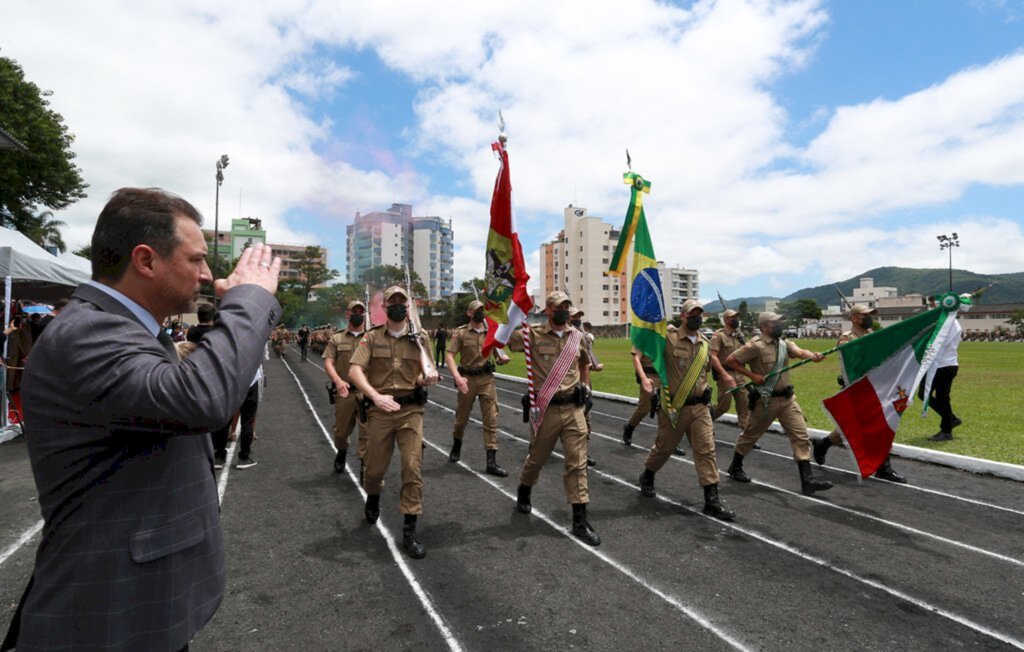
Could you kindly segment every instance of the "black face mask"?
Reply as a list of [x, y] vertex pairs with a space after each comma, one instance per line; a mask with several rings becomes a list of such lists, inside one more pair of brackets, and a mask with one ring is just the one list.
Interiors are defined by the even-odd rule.
[[350, 315], [349, 322], [350, 326], [358, 328], [363, 325], [365, 318], [363, 314], [354, 313]]
[[861, 323], [861, 327], [866, 330], [870, 330], [872, 328], [873, 322], [872, 318], [869, 316], [863, 316]]
[[569, 318], [569, 314], [568, 310], [562, 309], [558, 309], [553, 312], [551, 317], [551, 321], [557, 326], [564, 326], [568, 322]]
[[580, 320], [571, 320], [571, 325], [577, 328], [581, 328], [582, 326], [582, 321]]
[[737, 319], [731, 319], [727, 321], [727, 323], [730, 327], [734, 329], [738, 329], [740, 325], [740, 321]]
[[699, 330], [703, 322], [702, 316], [688, 316], [686, 319], [686, 325], [689, 330], [694, 331]]
[[782, 336], [784, 331], [784, 327], [780, 324], [779, 324], [772, 327], [769, 332], [773, 339], [778, 339]]
[[484, 316], [484, 312], [481, 310], [474, 312], [471, 318], [474, 323], [480, 323], [484, 322], [485, 317]]
[[392, 304], [386, 307], [387, 318], [393, 322], [400, 322], [405, 320], [408, 315], [408, 310], [406, 304]]

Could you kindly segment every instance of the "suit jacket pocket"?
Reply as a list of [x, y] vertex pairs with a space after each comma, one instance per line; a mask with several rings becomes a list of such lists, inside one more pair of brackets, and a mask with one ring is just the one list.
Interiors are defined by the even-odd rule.
[[130, 537], [130, 551], [133, 560], [139, 564], [155, 560], [189, 548], [201, 542], [205, 536], [205, 530], [199, 516], [193, 516], [188, 519], [172, 523], [156, 528], [135, 533]]

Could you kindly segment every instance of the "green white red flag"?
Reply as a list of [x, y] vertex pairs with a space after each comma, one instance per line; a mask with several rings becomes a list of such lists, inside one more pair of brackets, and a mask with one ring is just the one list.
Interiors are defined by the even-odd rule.
[[956, 344], [949, 334], [957, 327], [956, 316], [962, 301], [955, 295], [949, 294], [941, 297], [940, 306], [845, 344], [839, 348], [842, 373], [847, 385], [838, 394], [823, 401], [824, 406], [845, 438], [857, 462], [862, 477], [867, 478], [878, 470], [889, 455], [901, 417], [912, 402], [915, 390], [921, 381], [934, 375], [933, 362], [942, 348]]
[[511, 187], [508, 153], [505, 147], [504, 141], [501, 137], [492, 147], [499, 161], [499, 169], [492, 197], [490, 230], [487, 241], [484, 309], [488, 324], [488, 330], [483, 347], [483, 356], [489, 356], [494, 345], [503, 349], [513, 332], [525, 319], [533, 307], [533, 302], [527, 291], [528, 275], [512, 212]]

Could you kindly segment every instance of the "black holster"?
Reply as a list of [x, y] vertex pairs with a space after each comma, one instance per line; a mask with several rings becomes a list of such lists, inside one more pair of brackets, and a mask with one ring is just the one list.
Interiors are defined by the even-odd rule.
[[840, 375], [841, 376], [837, 376], [837, 382], [840, 388], [844, 388], [846, 387], [846, 383], [843, 377]]
[[329, 381], [325, 384], [325, 388], [327, 392], [329, 403], [333, 405], [336, 403], [337, 389], [333, 381]]
[[661, 409], [660, 400], [660, 388], [654, 387], [651, 396], [651, 404], [649, 413], [649, 417], [654, 418]]
[[529, 393], [524, 393], [521, 398], [522, 410], [522, 416], [524, 424], [530, 422], [530, 402]]

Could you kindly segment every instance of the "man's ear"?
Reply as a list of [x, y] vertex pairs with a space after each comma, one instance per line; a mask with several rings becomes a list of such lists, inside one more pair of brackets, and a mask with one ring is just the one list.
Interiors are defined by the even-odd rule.
[[141, 244], [135, 247], [131, 253], [131, 264], [132, 268], [136, 273], [145, 278], [153, 278], [155, 275], [154, 265], [158, 256], [153, 248], [147, 245]]

